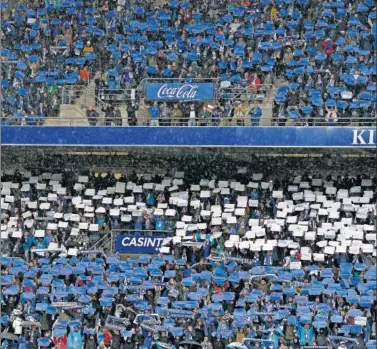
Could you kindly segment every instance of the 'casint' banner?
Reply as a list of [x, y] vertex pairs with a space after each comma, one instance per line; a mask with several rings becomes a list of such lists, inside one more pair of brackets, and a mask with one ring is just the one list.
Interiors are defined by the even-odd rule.
[[122, 253], [149, 254], [158, 254], [163, 241], [167, 237], [159, 236], [132, 235], [118, 235], [116, 238], [116, 252]]

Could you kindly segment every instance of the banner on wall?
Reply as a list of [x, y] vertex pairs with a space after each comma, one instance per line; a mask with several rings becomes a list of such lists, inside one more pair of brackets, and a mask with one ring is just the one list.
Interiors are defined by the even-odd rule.
[[214, 83], [149, 83], [146, 88], [146, 100], [155, 101], [187, 102], [194, 101], [199, 101], [212, 100], [214, 93]]
[[346, 147], [351, 148], [362, 147], [376, 149], [377, 139], [376, 129], [370, 128], [333, 127], [173, 127], [87, 127], [27, 126], [4, 126], [0, 128], [2, 145], [72, 146], [76, 145], [85, 146], [186, 146], [190, 147], [201, 146], [213, 146], [270, 147]]
[[117, 236], [115, 241], [116, 245], [116, 252], [122, 253], [139, 254], [154, 254], [158, 253], [163, 241], [167, 237], [161, 236], [156, 236], [134, 235], [129, 235], [123, 234]]

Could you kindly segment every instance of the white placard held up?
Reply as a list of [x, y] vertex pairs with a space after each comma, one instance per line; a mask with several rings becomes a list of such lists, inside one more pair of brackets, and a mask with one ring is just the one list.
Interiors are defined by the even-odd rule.
[[87, 177], [89, 176], [79, 176], [78, 181], [80, 183], [88, 183], [89, 178]]
[[122, 182], [116, 182], [115, 191], [115, 193], [124, 194], [126, 190], [126, 183]]
[[291, 269], [289, 270], [296, 270], [301, 269], [301, 262], [290, 262], [289, 268]]
[[283, 197], [283, 191], [273, 191], [272, 196], [273, 198], [282, 199]]

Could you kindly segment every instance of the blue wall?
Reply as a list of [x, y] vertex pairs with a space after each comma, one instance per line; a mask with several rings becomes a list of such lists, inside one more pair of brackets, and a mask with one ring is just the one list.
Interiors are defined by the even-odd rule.
[[228, 146], [251, 147], [361, 147], [376, 148], [376, 130], [372, 128], [326, 127], [202, 127], [154, 127], [27, 127], [12, 127], [2, 126], [1, 131], [1, 140], [3, 145], [23, 145], [54, 146], [58, 145], [87, 146]]

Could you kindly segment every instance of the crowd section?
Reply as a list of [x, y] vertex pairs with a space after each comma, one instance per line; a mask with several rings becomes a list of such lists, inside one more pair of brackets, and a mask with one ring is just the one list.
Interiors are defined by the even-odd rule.
[[[2, 348], [35, 349], [45, 347], [62, 349], [201, 348], [209, 349], [242, 348], [296, 349], [315, 346], [319, 348], [376, 349], [376, 337], [376, 177], [363, 174], [348, 177], [343, 171], [310, 175], [293, 169], [281, 169], [279, 176], [266, 165], [265, 174], [239, 168], [234, 177], [200, 178], [199, 166], [186, 172], [173, 171], [165, 175], [104, 173], [84, 173], [80, 176], [75, 172], [49, 173], [9, 170], [2, 173], [1, 200], [1, 310]], [[91, 248], [100, 240], [110, 239], [111, 231], [116, 229], [139, 238], [144, 229], [146, 237], [166, 235], [156, 254], [122, 257], [110, 246], [104, 250]]]
[[[58, 115], [63, 86], [82, 84], [95, 80], [97, 94], [103, 93], [115, 95], [140, 84], [146, 78], [166, 79], [179, 78], [189, 83], [194, 78], [206, 81], [215, 81], [224, 88], [245, 90], [255, 97], [263, 87], [278, 86], [275, 97], [274, 120], [281, 125], [291, 122], [313, 125], [318, 120], [332, 124], [341, 123], [369, 124], [375, 120], [376, 62], [376, 6], [372, 0], [344, 1], [293, 0], [257, 1], [171, 1], [159, 6], [153, 2], [130, 5], [128, 1], [85, 1], [62, 0], [54, 2], [44, 1], [21, 3], [14, 8], [11, 3], [2, 3], [2, 19], [1, 28], [2, 42], [1, 59], [3, 67], [1, 76], [2, 122], [6, 124], [42, 124], [45, 117]], [[222, 97], [221, 101], [223, 108], [226, 102]]]

